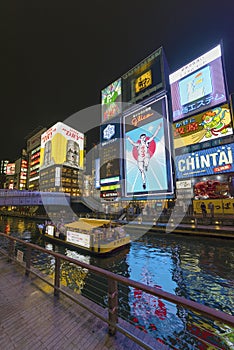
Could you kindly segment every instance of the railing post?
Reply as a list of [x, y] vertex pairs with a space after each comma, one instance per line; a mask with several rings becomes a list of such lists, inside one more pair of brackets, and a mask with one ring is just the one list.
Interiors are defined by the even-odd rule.
[[59, 296], [60, 280], [60, 258], [56, 256], [55, 259], [55, 270], [54, 287], [54, 296], [60, 297]]
[[118, 321], [118, 288], [117, 281], [110, 278], [108, 280], [108, 304], [109, 324], [109, 334], [111, 335], [115, 335], [116, 331], [116, 324]]
[[8, 249], [8, 262], [11, 262], [12, 261], [14, 256], [15, 242], [14, 240], [10, 239]]
[[27, 246], [26, 255], [26, 262], [25, 275], [28, 276], [29, 276], [31, 263], [31, 247]]

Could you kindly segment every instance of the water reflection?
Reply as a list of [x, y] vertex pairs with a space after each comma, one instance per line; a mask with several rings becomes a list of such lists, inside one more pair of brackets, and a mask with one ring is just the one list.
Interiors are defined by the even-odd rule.
[[[232, 314], [234, 309], [233, 298], [234, 280], [233, 282], [234, 249], [231, 240], [213, 238], [189, 236], [181, 236], [173, 234], [151, 233], [146, 234], [137, 241], [133, 241], [130, 248], [123, 250], [108, 258], [93, 257], [70, 250], [62, 246], [55, 246], [44, 241], [37, 233], [36, 223], [28, 220], [9, 218], [3, 218], [0, 222], [0, 229], [3, 230], [6, 223], [10, 224], [12, 232], [22, 232], [29, 229], [33, 234], [32, 241], [40, 245], [79, 260], [105, 269], [129, 278], [183, 297], [187, 298]], [[211, 343], [223, 349], [231, 349], [230, 345], [234, 339], [233, 330], [218, 323], [206, 320], [183, 308], [156, 297], [151, 296], [139, 290], [119, 284], [119, 297], [120, 303], [119, 308], [121, 315], [146, 332], [151, 333], [154, 337], [176, 349], [209, 349], [204, 340], [209, 339]], [[95, 275], [85, 269], [77, 268], [70, 264], [63, 263], [62, 283], [102, 305], [107, 306], [107, 279]], [[41, 269], [53, 277], [54, 271], [54, 258], [43, 254], [35, 257], [35, 264]]]

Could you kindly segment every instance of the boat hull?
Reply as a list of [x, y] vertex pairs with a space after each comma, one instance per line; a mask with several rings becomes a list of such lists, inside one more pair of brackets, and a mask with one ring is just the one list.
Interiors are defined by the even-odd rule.
[[127, 247], [130, 245], [130, 237], [127, 236], [108, 243], [106, 243], [94, 244], [92, 247], [88, 248], [81, 246], [80, 245], [68, 242], [65, 240], [45, 234], [43, 234], [43, 236], [46, 240], [56, 244], [63, 245], [67, 247], [87, 253], [96, 256], [107, 256]]

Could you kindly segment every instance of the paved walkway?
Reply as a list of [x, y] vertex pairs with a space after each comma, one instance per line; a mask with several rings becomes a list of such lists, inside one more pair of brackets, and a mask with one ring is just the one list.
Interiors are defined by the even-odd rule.
[[[143, 349], [121, 333], [117, 332], [115, 336], [108, 336], [107, 324], [61, 294], [59, 299], [54, 297], [52, 288], [36, 277], [26, 277], [22, 268], [16, 264], [7, 262], [7, 259], [0, 254], [0, 350], [75, 350], [138, 350]], [[146, 341], [149, 341], [153, 349], [168, 349], [168, 348], [142, 332], [136, 329], [136, 334]], [[99, 306], [86, 299], [87, 303], [92, 303], [95, 310], [104, 309]], [[127, 327], [132, 327], [124, 321], [123, 320], [122, 325], [125, 323]]]
[[190, 223], [192, 224], [176, 223], [177, 222], [171, 223], [158, 223], [156, 224], [152, 221], [147, 221], [145, 220], [141, 222], [137, 221], [130, 221], [128, 228], [132, 228], [142, 230], [142, 227], [144, 227], [148, 230], [158, 232], [162, 231], [167, 233], [190, 234], [198, 235], [203, 236], [210, 236], [224, 238], [229, 238], [234, 239], [234, 227], [231, 225], [220, 225], [200, 224]]

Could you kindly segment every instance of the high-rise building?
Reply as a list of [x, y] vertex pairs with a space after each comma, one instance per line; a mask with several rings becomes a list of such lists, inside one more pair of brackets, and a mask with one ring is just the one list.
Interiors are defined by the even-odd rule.
[[39, 188], [39, 181], [40, 159], [41, 137], [41, 136], [46, 130], [46, 128], [45, 128], [40, 127], [36, 129], [26, 138], [27, 142], [28, 165], [27, 189], [32, 191], [40, 189]]
[[27, 153], [25, 149], [23, 149], [22, 152], [21, 157], [16, 160], [15, 163], [15, 169], [14, 184], [14, 188], [19, 190], [23, 190], [27, 189], [27, 182], [28, 164], [28, 160]]

